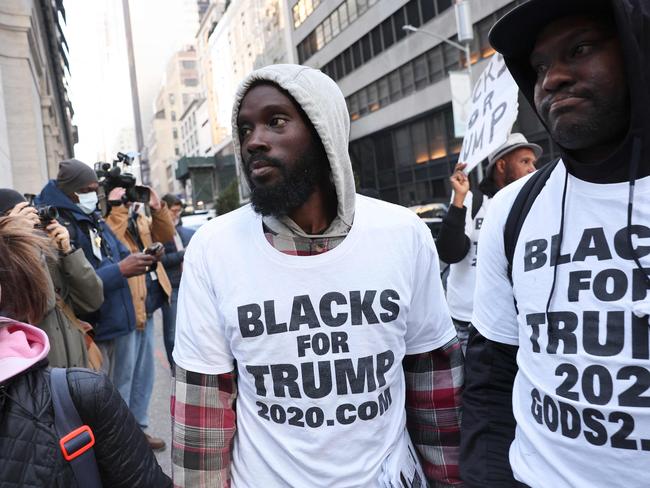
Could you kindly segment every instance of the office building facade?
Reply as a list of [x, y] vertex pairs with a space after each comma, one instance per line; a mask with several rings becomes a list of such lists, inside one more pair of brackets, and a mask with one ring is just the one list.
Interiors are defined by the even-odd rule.
[[7, 0], [2, 2], [0, 14], [0, 186], [14, 188], [20, 192], [38, 193], [47, 180], [56, 176], [59, 161], [72, 156], [77, 136], [76, 128], [71, 123], [73, 112], [67, 93], [68, 58], [68, 48], [64, 33], [65, 11], [62, 0], [44, 2], [33, 0]]
[[[401, 27], [410, 25], [456, 41], [456, 18], [452, 0], [289, 0], [292, 17], [292, 39], [299, 62], [322, 70], [337, 81], [346, 99], [352, 120], [350, 152], [360, 188], [376, 189], [382, 199], [404, 205], [414, 205], [434, 201], [449, 201], [451, 191], [448, 178], [457, 160], [463, 140], [455, 137], [449, 78], [450, 71], [465, 69], [467, 61], [462, 51], [422, 32], [407, 32]], [[522, 0], [471, 0], [474, 39], [471, 45], [471, 59], [475, 80], [494, 53], [487, 38], [491, 26], [504, 14]], [[542, 164], [555, 156], [555, 150], [547, 134], [526, 101], [522, 99], [515, 128], [543, 147], [545, 151]]]

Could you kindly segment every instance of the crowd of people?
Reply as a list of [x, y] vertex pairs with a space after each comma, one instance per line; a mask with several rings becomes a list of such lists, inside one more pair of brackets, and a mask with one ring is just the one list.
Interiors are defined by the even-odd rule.
[[[46, 364], [66, 368], [69, 388], [81, 418], [95, 433], [96, 464], [104, 486], [172, 486], [150, 451], [165, 444], [145, 433], [153, 380], [153, 312], [162, 309], [164, 345], [172, 372], [172, 475], [174, 487], [493, 487], [647, 487], [644, 461], [650, 448], [650, 298], [650, 228], [646, 211], [650, 203], [650, 73], [648, 66], [650, 7], [642, 0], [527, 0], [497, 21], [489, 38], [557, 146], [562, 157], [537, 169], [543, 149], [516, 132], [487, 158], [486, 177], [473, 187], [461, 161], [450, 177], [453, 198], [436, 242], [425, 224], [410, 210], [356, 193], [349, 148], [350, 117], [337, 84], [317, 69], [295, 65], [269, 65], [246, 76], [236, 94], [232, 112], [234, 153], [250, 188], [250, 204], [209, 222], [194, 235], [180, 225], [181, 201], [171, 194], [160, 199], [152, 189], [148, 205], [126, 201], [122, 187], [109, 192], [110, 211], [104, 219], [96, 212], [98, 181], [94, 171], [77, 160], [66, 161], [32, 204], [12, 189], [0, 190], [0, 305], [0, 417], [0, 457], [10, 486], [46, 486], [43, 477], [80, 478], [62, 459], [53, 456], [43, 470], [43, 449], [59, 450], [51, 425], [57, 419], [45, 390], [51, 379]], [[451, 265], [445, 289], [440, 276], [439, 258]], [[38, 450], [19, 442], [28, 436], [37, 439]], [[51, 428], [35, 437], [33, 421]], [[56, 220], [42, 205], [58, 209]]]
[[[171, 486], [171, 480], [161, 470], [151, 450], [165, 450], [164, 440], [146, 433], [155, 370], [153, 312], [163, 309], [165, 345], [170, 359], [173, 346], [176, 301], [184, 250], [194, 232], [180, 225], [181, 201], [169, 194], [161, 200], [151, 188], [149, 202], [133, 203], [125, 195], [126, 188], [116, 187], [107, 195], [108, 214], [103, 216], [97, 207], [100, 182], [93, 168], [75, 159], [60, 162], [57, 178], [49, 181], [39, 195], [26, 196], [13, 189], [0, 189], [0, 243], [4, 262], [0, 271], [0, 308], [5, 318], [0, 326], [0, 363], [4, 372], [0, 379], [1, 459], [0, 480], [12, 486], [50, 486], [48, 480], [60, 477], [59, 486], [88, 486], [67, 466], [62, 455], [57, 456], [58, 439], [52, 436], [55, 399], [46, 392], [54, 390], [47, 367], [66, 368], [70, 393], [82, 419], [92, 429], [94, 458], [104, 486]], [[77, 440], [75, 446], [80, 457], [87, 443]], [[13, 449], [24, 441], [29, 448]]]

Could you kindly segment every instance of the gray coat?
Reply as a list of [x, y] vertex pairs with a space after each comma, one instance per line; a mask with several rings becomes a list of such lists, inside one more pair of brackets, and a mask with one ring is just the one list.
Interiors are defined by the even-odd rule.
[[78, 315], [92, 312], [98, 309], [103, 302], [103, 285], [81, 249], [77, 249], [72, 253], [48, 264], [50, 275], [50, 284], [48, 296], [48, 311], [42, 322], [36, 325], [44, 330], [48, 336], [50, 343], [49, 362], [52, 367], [87, 367], [87, 356], [84, 335], [56, 304], [56, 293]]

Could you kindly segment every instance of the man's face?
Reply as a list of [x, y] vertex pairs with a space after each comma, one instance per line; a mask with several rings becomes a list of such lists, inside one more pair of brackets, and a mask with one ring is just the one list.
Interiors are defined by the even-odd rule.
[[180, 217], [182, 210], [182, 206], [183, 205], [177, 204], [170, 206], [170, 212], [172, 216], [173, 221], [175, 225], [179, 222]]
[[505, 161], [504, 170], [504, 184], [507, 185], [535, 171], [536, 169], [535, 165], [536, 159], [534, 151], [528, 148], [519, 148], [507, 154], [501, 158]]
[[251, 188], [251, 201], [255, 210], [263, 215], [285, 215], [290, 211], [303, 205], [314, 191], [329, 173], [329, 165], [322, 146], [310, 127], [309, 123], [290, 98], [275, 86], [270, 84], [259, 84], [249, 90], [242, 101], [237, 120], [242, 157], [246, 176]]
[[558, 144], [569, 150], [583, 150], [612, 144], [623, 138], [629, 126], [629, 101], [623, 57], [620, 43], [614, 26], [585, 15], [564, 18], [551, 23], [540, 33], [530, 57], [530, 63], [537, 76], [534, 91], [534, 100], [537, 111]]
[[92, 182], [68, 196], [75, 203], [79, 203], [79, 199], [77, 195], [78, 194], [84, 194], [93, 192], [97, 192], [99, 188], [99, 183], [97, 182]]

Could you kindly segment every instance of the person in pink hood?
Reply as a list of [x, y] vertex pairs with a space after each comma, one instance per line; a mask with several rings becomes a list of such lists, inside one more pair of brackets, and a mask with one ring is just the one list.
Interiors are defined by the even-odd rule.
[[[18, 321], [13, 316], [37, 324], [47, 309], [46, 287], [47, 283], [46, 267], [42, 265], [43, 256], [49, 252], [49, 241], [13, 218], [0, 218], [0, 485], [9, 488], [29, 486], [36, 487], [80, 487], [70, 463], [64, 458], [54, 426], [55, 418], [50, 387], [50, 373], [47, 360], [49, 342], [46, 334], [35, 326]], [[171, 487], [171, 481], [160, 468], [143, 434], [123, 400], [105, 375], [81, 368], [66, 369], [66, 377], [71, 398], [83, 423], [89, 426], [95, 437], [93, 449], [102, 485], [106, 487], [130, 488]]]

